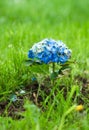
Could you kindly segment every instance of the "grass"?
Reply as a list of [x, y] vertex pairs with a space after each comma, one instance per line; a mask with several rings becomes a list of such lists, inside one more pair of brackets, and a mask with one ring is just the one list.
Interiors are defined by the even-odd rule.
[[[72, 1], [68, 0], [67, 1], [63, 0], [58, 1], [58, 0], [49, 1], [33, 0], [5, 0], [0, 2], [0, 102], [2, 103], [8, 101], [9, 104], [0, 105], [0, 110], [1, 116], [2, 114], [2, 110], [4, 106], [4, 114], [0, 118], [0, 129], [5, 130], [23, 130], [21, 129], [28, 130], [63, 130], [88, 130], [89, 128], [89, 96], [88, 94], [89, 90], [89, 56], [89, 15], [88, 10], [89, 2], [86, 0], [85, 1], [81, 0], [77, 1], [77, 0]], [[48, 80], [47, 85], [42, 86], [44, 75], [48, 75], [46, 66], [40, 67], [42, 66], [29, 67], [25, 66], [24, 62], [27, 58], [27, 53], [29, 49], [34, 43], [46, 38], [60, 39], [63, 40], [72, 51], [72, 60], [76, 60], [77, 64], [71, 64], [72, 69], [69, 76], [65, 76], [61, 78], [56, 81], [55, 85], [50, 87]], [[22, 118], [18, 120], [8, 116], [8, 109], [11, 102], [9, 101], [10, 95], [15, 93], [19, 91], [24, 88], [24, 90], [27, 86], [31, 87], [31, 91], [29, 87], [27, 92], [32, 93], [33, 97], [31, 101], [28, 101], [29, 96], [21, 96], [24, 103], [24, 108], [22, 109], [14, 110], [20, 114]], [[33, 90], [34, 90], [31, 85], [31, 76], [38, 76], [39, 84], [36, 84], [37, 89], [35, 94], [41, 95], [42, 100], [36, 104], [36, 95], [34, 95]], [[83, 112], [75, 112], [75, 105], [83, 102], [84, 108]], [[14, 102], [14, 106], [16, 104], [18, 109], [18, 103], [19, 102]], [[38, 75], [36, 75], [41, 72], [42, 77]], [[34, 101], [36, 105], [32, 105]], [[42, 107], [37, 107], [40, 105]], [[47, 93], [46, 91], [50, 91]]]

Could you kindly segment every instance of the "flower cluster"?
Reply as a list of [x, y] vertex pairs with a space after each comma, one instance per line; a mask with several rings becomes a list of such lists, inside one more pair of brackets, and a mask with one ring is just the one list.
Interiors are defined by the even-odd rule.
[[62, 64], [66, 62], [70, 58], [71, 54], [71, 50], [69, 49], [68, 48], [63, 42], [58, 40], [58, 41], [51, 39], [45, 39], [33, 45], [33, 47], [29, 50], [28, 54], [28, 58], [35, 59], [41, 60], [39, 61], [46, 64], [47, 64], [51, 62], [59, 63], [63, 63]]

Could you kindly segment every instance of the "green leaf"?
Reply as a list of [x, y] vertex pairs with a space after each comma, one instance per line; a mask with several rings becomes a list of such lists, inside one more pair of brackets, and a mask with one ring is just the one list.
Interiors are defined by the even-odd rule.
[[59, 74], [63, 74], [63, 71], [67, 71], [72, 69], [71, 68], [70, 64], [74, 62], [69, 63], [71, 62], [68, 62], [62, 65], [61, 66], [61, 67], [58, 72]]
[[28, 66], [35, 65], [42, 65], [42, 62], [38, 60], [34, 60], [30, 59], [29, 60], [25, 60], [25, 64]]
[[59, 65], [62, 66], [66, 66], [71, 64], [75, 64], [77, 62], [75, 61], [67, 61], [66, 63], [62, 64]]

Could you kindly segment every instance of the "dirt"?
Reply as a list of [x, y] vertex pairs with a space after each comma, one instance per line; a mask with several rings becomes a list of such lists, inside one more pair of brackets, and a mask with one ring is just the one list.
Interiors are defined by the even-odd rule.
[[[23, 90], [26, 92], [23, 94], [19, 94], [19, 91], [16, 91], [15, 93], [17, 96], [18, 100], [13, 102], [13, 101], [8, 100], [0, 102], [0, 115], [3, 116], [9, 116], [13, 118], [14, 119], [18, 119], [22, 118], [18, 113], [18, 112], [22, 112], [25, 111], [24, 107], [24, 103], [25, 99], [27, 99], [31, 101], [39, 107], [42, 107], [42, 103], [47, 96], [50, 95], [51, 91], [51, 87], [48, 87], [44, 85], [41, 85], [40, 88], [37, 82], [35, 82], [31, 84], [24, 87]], [[82, 96], [78, 97], [78, 103], [82, 104], [80, 103], [84, 104], [85, 99], [87, 99], [88, 101], [89, 97], [89, 80], [86, 78], [80, 77], [82, 76], [77, 76], [76, 78], [75, 76], [75, 81], [81, 88], [80, 92]], [[66, 98], [67, 90], [65, 88], [67, 87], [63, 86], [58, 87], [61, 89], [59, 90], [63, 89], [65, 98]], [[39, 92], [43, 92], [44, 94], [44, 96], [40, 96], [43, 95]], [[52, 96], [51, 98], [53, 98]]]
[[[88, 79], [80, 76], [77, 76], [75, 79], [77, 83], [80, 87], [80, 98], [79, 96], [78, 101], [80, 104], [84, 104], [85, 100], [89, 101], [89, 81]], [[89, 107], [89, 102], [88, 102], [87, 106]]]

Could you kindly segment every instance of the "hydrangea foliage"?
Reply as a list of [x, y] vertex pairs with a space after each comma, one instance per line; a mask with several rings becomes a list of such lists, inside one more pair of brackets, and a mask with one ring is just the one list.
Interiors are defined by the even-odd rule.
[[36, 59], [40, 61], [42, 63], [43, 63], [47, 64], [52, 62], [57, 63], [62, 63], [62, 64], [66, 62], [71, 56], [71, 50], [69, 49], [68, 48], [62, 41], [58, 40], [58, 41], [51, 39], [45, 39], [33, 45], [31, 49], [29, 50], [28, 54], [28, 58], [35, 60]]

